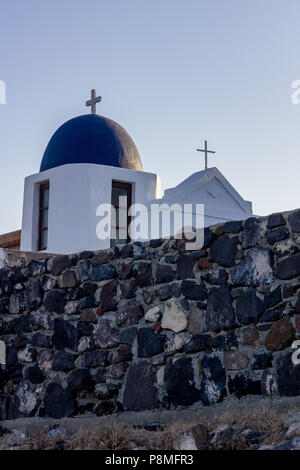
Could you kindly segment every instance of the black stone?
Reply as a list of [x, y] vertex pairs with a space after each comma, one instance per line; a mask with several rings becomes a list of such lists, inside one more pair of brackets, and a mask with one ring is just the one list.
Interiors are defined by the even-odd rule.
[[125, 410], [132, 411], [138, 411], [158, 408], [159, 402], [158, 395], [158, 391], [155, 386], [156, 380], [156, 376], [155, 369], [151, 367], [148, 363], [143, 361], [137, 364], [132, 364], [128, 370], [124, 394], [123, 405]]
[[28, 269], [31, 276], [39, 276], [44, 274], [46, 270], [45, 265], [43, 262], [33, 260], [28, 263]]
[[200, 284], [197, 284], [196, 281], [190, 280], [183, 280], [181, 284], [181, 292], [183, 295], [189, 299], [194, 300], [206, 300], [207, 296], [207, 289], [204, 283]]
[[123, 281], [120, 282], [120, 286], [121, 296], [124, 298], [129, 299], [135, 297], [136, 292], [137, 288], [136, 280], [133, 278], [131, 278], [131, 279]]
[[164, 348], [165, 336], [160, 335], [150, 328], [140, 328], [137, 332], [138, 353], [138, 357], [151, 357], [156, 355], [162, 352]]
[[272, 214], [269, 216], [268, 223], [268, 229], [274, 228], [280, 226], [286, 225], [286, 222], [281, 214]]
[[157, 284], [166, 283], [170, 282], [174, 280], [176, 276], [176, 272], [174, 270], [171, 266], [162, 264], [158, 264], [157, 266], [156, 273], [156, 282]]
[[83, 310], [95, 307], [96, 305], [95, 299], [94, 296], [88, 296], [86, 297], [85, 297], [80, 300], [80, 305], [79, 303], [80, 310]]
[[37, 279], [32, 279], [26, 283], [25, 292], [25, 296], [26, 308], [30, 311], [35, 310], [40, 306], [42, 299], [42, 291], [40, 281]]
[[91, 275], [91, 280], [94, 282], [99, 282], [99, 281], [112, 279], [117, 277], [117, 272], [115, 266], [111, 264], [108, 264], [104, 265], [93, 268]]
[[180, 254], [177, 263], [177, 278], [180, 279], [185, 279], [189, 278], [193, 279], [195, 277], [194, 272], [193, 270], [195, 265], [195, 261], [191, 255], [184, 254]]
[[55, 290], [48, 292], [45, 294], [44, 301], [44, 305], [46, 309], [47, 310], [51, 312], [62, 313], [64, 313], [64, 309], [66, 302], [63, 292], [56, 290]]
[[225, 234], [219, 237], [212, 245], [210, 251], [209, 259], [212, 261], [217, 263], [221, 265], [229, 267], [234, 265], [235, 263], [238, 247], [238, 237], [229, 237]]
[[141, 287], [146, 287], [152, 285], [153, 281], [152, 276], [152, 266], [151, 262], [139, 262], [134, 266], [133, 271], [133, 275], [136, 280], [138, 286]]
[[115, 410], [115, 401], [113, 400], [102, 400], [95, 405], [93, 412], [98, 416], [102, 416], [112, 414]]
[[199, 391], [196, 387], [194, 381], [194, 371], [191, 358], [182, 357], [174, 362], [169, 361], [166, 367], [164, 376], [168, 402], [177, 405], [181, 405], [188, 406], [199, 400]]
[[161, 246], [164, 242], [164, 239], [154, 239], [150, 240], [149, 244], [151, 248], [157, 248]]
[[291, 308], [290, 303], [286, 302], [284, 303], [275, 307], [275, 308], [268, 310], [265, 311], [260, 319], [260, 323], [264, 323], [273, 322], [278, 320], [282, 318], [286, 315], [290, 313], [291, 313]]
[[200, 390], [200, 398], [202, 402], [205, 406], [214, 405], [212, 404], [219, 403], [226, 395], [226, 374], [224, 369], [219, 358], [214, 356], [204, 356], [201, 362], [202, 368], [202, 378]]
[[263, 353], [259, 354], [254, 354], [253, 358], [252, 367], [253, 370], [262, 370], [272, 366], [272, 357], [273, 359], [272, 353]]
[[119, 257], [123, 259], [128, 258], [132, 258], [134, 253], [133, 252], [133, 245], [131, 244], [126, 244], [121, 248], [120, 252]]
[[209, 248], [215, 239], [216, 239], [217, 235], [212, 231], [211, 231], [209, 227], [205, 227], [204, 230], [204, 243], [202, 248], [204, 249]]
[[191, 353], [201, 351], [207, 351], [211, 350], [211, 335], [207, 334], [195, 334], [194, 336], [193, 334], [191, 341], [188, 342], [184, 347], [184, 352], [187, 353]]
[[264, 296], [263, 305], [263, 309], [266, 310], [273, 307], [279, 303], [280, 303], [282, 299], [281, 294], [281, 286], [278, 286], [278, 287], [269, 293]]
[[81, 368], [83, 369], [77, 369], [70, 373], [67, 380], [68, 388], [73, 391], [83, 391], [81, 390], [89, 391], [93, 391], [95, 385], [91, 377], [89, 370], [85, 368]]
[[119, 336], [119, 343], [123, 343], [132, 345], [134, 342], [135, 338], [137, 334], [137, 329], [136, 327], [132, 327], [130, 328], [126, 328], [121, 330]]
[[269, 243], [272, 245], [277, 242], [280, 241], [287, 239], [290, 235], [288, 228], [285, 226], [281, 226], [267, 231], [266, 233], [266, 237]]
[[238, 349], [238, 342], [237, 337], [233, 334], [223, 334], [212, 337], [211, 342], [211, 348], [212, 350], [223, 351], [229, 351]]
[[245, 325], [257, 322], [263, 311], [263, 302], [256, 294], [256, 290], [253, 288], [248, 288], [245, 292], [238, 297], [236, 303], [236, 308], [237, 318], [240, 323]]
[[244, 226], [241, 237], [242, 241], [242, 247], [244, 248], [248, 248], [256, 246], [259, 242], [261, 237], [261, 221], [256, 218], [253, 217], [249, 218], [245, 221]]
[[98, 289], [98, 285], [95, 283], [89, 282], [85, 282], [82, 287], [82, 297], [91, 296], [93, 296], [97, 289]]
[[284, 280], [291, 279], [300, 275], [300, 253], [293, 255], [285, 259], [278, 264], [276, 271], [276, 275], [279, 279]]
[[52, 370], [59, 371], [65, 371], [70, 370], [74, 368], [74, 363], [76, 356], [73, 354], [68, 352], [62, 351], [58, 351], [55, 355], [52, 365]]
[[212, 284], [218, 285], [222, 285], [226, 284], [228, 279], [228, 275], [225, 269], [213, 269], [211, 270], [203, 270], [201, 273], [201, 279]]
[[76, 411], [74, 396], [72, 391], [68, 389], [63, 389], [62, 386], [56, 383], [50, 383], [47, 388], [44, 397], [43, 402], [45, 411], [45, 415], [55, 419], [59, 419], [64, 417], [68, 417], [74, 415]]
[[25, 378], [31, 382], [33, 384], [40, 384], [45, 381], [45, 377], [42, 372], [37, 363], [35, 365], [26, 369], [25, 374]]
[[130, 278], [132, 274], [133, 268], [133, 263], [122, 263], [119, 268], [119, 277], [121, 280], [125, 280]]
[[256, 379], [251, 377], [249, 373], [245, 372], [246, 373], [239, 373], [232, 378], [231, 376], [229, 379], [228, 389], [230, 394], [233, 394], [239, 398], [246, 395], [261, 395], [261, 386], [260, 381]]
[[298, 233], [300, 232], [300, 211], [296, 211], [296, 212], [291, 213], [288, 218], [289, 223], [293, 232]]
[[170, 264], [177, 263], [179, 255], [175, 254], [168, 254], [170, 255], [165, 255], [165, 262], [168, 263], [172, 263]]
[[228, 221], [230, 222], [225, 222], [223, 226], [224, 233], [238, 233], [242, 230], [243, 226], [243, 221]]
[[46, 335], [39, 332], [37, 333], [36, 333], [31, 337], [30, 341], [32, 345], [43, 348], [47, 348], [50, 347], [50, 337]]
[[82, 354], [81, 361], [82, 367], [87, 368], [104, 367], [108, 365], [108, 351], [104, 350], [98, 350], [94, 351], [89, 351]]
[[216, 332], [220, 332], [222, 330], [227, 330], [232, 328], [235, 324], [235, 320], [234, 311], [232, 305], [232, 300], [228, 286], [221, 286], [216, 288], [212, 288], [208, 296], [207, 304], [206, 319], [206, 324], [209, 330]]
[[69, 301], [74, 300], [78, 300], [83, 297], [82, 289], [78, 287], [77, 288], [73, 288], [69, 289], [66, 296], [66, 300]]
[[115, 310], [115, 309], [117, 305], [116, 296], [117, 292], [118, 282], [117, 280], [111, 280], [102, 286], [100, 297], [100, 304], [102, 308], [102, 311], [105, 312], [111, 310]]
[[55, 347], [57, 349], [61, 350], [67, 348], [73, 350], [77, 350], [78, 343], [79, 339], [79, 330], [74, 327], [70, 322], [62, 320], [58, 318], [54, 318], [54, 333], [51, 338], [51, 342]]
[[2, 394], [0, 396], [0, 419], [1, 421], [14, 418], [14, 410], [13, 401], [12, 397]]
[[294, 365], [293, 363], [292, 356], [293, 352], [289, 352], [279, 357], [277, 364], [278, 386], [278, 391], [281, 396], [300, 396], [300, 365]]
[[60, 275], [63, 271], [71, 266], [71, 261], [67, 255], [62, 255], [64, 256], [57, 256], [53, 258], [53, 263], [51, 271], [52, 275], [56, 276]]
[[178, 297], [180, 294], [180, 286], [175, 282], [167, 284], [163, 285], [162, 285], [156, 288], [155, 292], [159, 300], [166, 300], [173, 296]]

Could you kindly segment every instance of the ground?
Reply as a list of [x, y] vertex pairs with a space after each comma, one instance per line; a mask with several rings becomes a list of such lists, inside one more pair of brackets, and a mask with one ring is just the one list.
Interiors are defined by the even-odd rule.
[[[91, 416], [67, 418], [59, 420], [43, 418], [30, 418], [1, 422], [2, 432], [0, 443], [0, 450], [24, 449], [33, 450], [53, 449], [66, 450], [74, 449], [103, 450], [206, 450], [283, 449], [300, 449], [300, 397], [272, 399], [250, 397], [243, 399], [226, 399], [223, 403], [209, 407], [199, 407], [193, 410], [159, 411], [150, 411], [135, 413], [125, 413], [97, 418]], [[150, 423], [156, 423], [151, 428]]]

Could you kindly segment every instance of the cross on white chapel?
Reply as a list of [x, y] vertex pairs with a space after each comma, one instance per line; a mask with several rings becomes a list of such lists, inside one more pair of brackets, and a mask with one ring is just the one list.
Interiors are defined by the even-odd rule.
[[207, 142], [205, 139], [205, 144], [204, 149], [197, 149], [197, 151], [204, 152], [205, 154], [205, 169], [209, 168], [208, 167], [208, 155], [209, 153], [214, 154], [215, 154], [215, 151], [212, 151], [208, 150], [207, 146]]
[[87, 101], [86, 102], [86, 106], [91, 106], [91, 114], [96, 114], [96, 104], [100, 102], [101, 102], [102, 98], [101, 96], [96, 97], [96, 91], [97, 90], [93, 89], [91, 91], [91, 99]]

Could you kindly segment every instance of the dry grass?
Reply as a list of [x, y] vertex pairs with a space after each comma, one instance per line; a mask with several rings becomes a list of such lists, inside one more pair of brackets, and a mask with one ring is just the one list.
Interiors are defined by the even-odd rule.
[[[75, 434], [64, 436], [57, 435], [50, 438], [42, 432], [34, 439], [23, 439], [22, 448], [37, 450], [54, 449], [58, 441], [63, 441], [64, 449], [69, 450], [81, 449], [92, 450], [130, 450], [136, 447], [145, 447], [152, 450], [168, 450], [174, 449], [174, 440], [181, 431], [188, 429], [197, 424], [202, 424], [206, 427], [211, 439], [213, 431], [219, 426], [224, 424], [235, 427], [241, 432], [247, 429], [257, 432], [263, 432], [267, 435], [263, 444], [281, 443], [287, 427], [283, 424], [288, 412], [281, 412], [260, 402], [259, 406], [236, 406], [216, 412], [208, 408], [195, 413], [195, 418], [193, 422], [185, 422], [173, 421], [162, 431], [148, 431], [144, 429], [137, 429], [130, 425], [119, 423], [114, 415], [105, 424], [81, 426]], [[231, 445], [232, 449], [246, 449], [245, 442], [238, 434], [232, 438]], [[0, 448], [12, 448], [12, 445], [17, 446], [17, 442], [13, 444], [11, 434], [6, 434], [0, 440]]]

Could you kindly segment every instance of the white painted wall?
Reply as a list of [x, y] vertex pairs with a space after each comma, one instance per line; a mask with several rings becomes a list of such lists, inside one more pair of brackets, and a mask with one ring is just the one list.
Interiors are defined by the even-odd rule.
[[[166, 190], [162, 199], [160, 178], [154, 174], [94, 164], [72, 164], [59, 167], [27, 177], [25, 181], [21, 247], [22, 251], [36, 251], [38, 246], [39, 185], [43, 182], [49, 181], [50, 187], [48, 230], [48, 253], [68, 254], [86, 250], [98, 250], [110, 247], [110, 239], [100, 240], [96, 234], [96, 227], [101, 218], [96, 215], [97, 206], [104, 203], [111, 204], [112, 179], [132, 183], [133, 191], [132, 203], [143, 204], [148, 208], [148, 212], [142, 209], [142, 218], [147, 226], [148, 236], [141, 236], [134, 239], [145, 240], [151, 237], [151, 215], [149, 209], [152, 203], [157, 204], [181, 204], [204, 204], [204, 226], [209, 226], [221, 222], [233, 220], [243, 220], [253, 215], [251, 202], [245, 201], [220, 172], [215, 167], [195, 173], [174, 188]], [[183, 227], [178, 224], [170, 234], [174, 235]]]
[[99, 250], [110, 246], [110, 240], [99, 240], [96, 235], [96, 226], [100, 219], [96, 214], [96, 210], [99, 204], [106, 203], [111, 203], [111, 194], [112, 180], [117, 180], [133, 184], [133, 201], [145, 204], [150, 200], [161, 197], [161, 187], [160, 178], [155, 174], [95, 164], [72, 164], [58, 167], [44, 172], [29, 176], [25, 180], [22, 227], [21, 244], [21, 251], [37, 251], [38, 245], [38, 219], [39, 197], [39, 185], [45, 181], [49, 181], [50, 187], [48, 229], [48, 245], [47, 252], [61, 254], [73, 253], [85, 250]]

